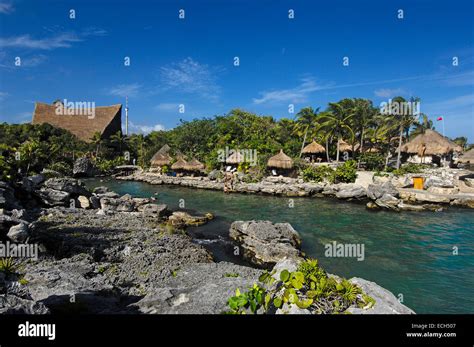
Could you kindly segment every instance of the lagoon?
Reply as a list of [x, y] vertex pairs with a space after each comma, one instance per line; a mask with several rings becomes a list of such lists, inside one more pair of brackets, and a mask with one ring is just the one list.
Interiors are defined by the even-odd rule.
[[[451, 208], [442, 212], [416, 212], [368, 211], [363, 204], [328, 198], [291, 198], [256, 195], [232, 194], [227, 196], [221, 192], [173, 186], [155, 185], [140, 182], [90, 179], [85, 181], [90, 188], [103, 185], [118, 193], [141, 197], [157, 196], [158, 202], [167, 204], [170, 209], [178, 210], [184, 201], [185, 208], [200, 214], [211, 212], [217, 217], [205, 226], [188, 230], [200, 243], [212, 249], [217, 260], [230, 260], [242, 263], [240, 259], [233, 257], [233, 248], [228, 238], [228, 231], [232, 221], [257, 219], [290, 223], [300, 234], [303, 240], [302, 249], [309, 256], [316, 258], [327, 271], [345, 277], [361, 277], [375, 282], [392, 292], [417, 313], [474, 313], [474, 298], [472, 294], [474, 286], [474, 210]], [[364, 245], [364, 260], [359, 262], [357, 258], [325, 257], [325, 244], [336, 243]]]

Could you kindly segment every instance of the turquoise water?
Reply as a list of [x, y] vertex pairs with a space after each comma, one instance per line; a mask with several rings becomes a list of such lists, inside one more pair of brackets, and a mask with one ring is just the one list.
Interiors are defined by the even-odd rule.
[[[443, 212], [407, 212], [399, 213], [384, 211], [375, 212], [366, 210], [365, 205], [324, 198], [294, 198], [294, 208], [289, 208], [289, 198], [239, 194], [225, 195], [221, 192], [169, 186], [160, 186], [137, 182], [105, 181], [90, 180], [86, 182], [90, 187], [104, 185], [121, 194], [128, 193], [134, 196], [149, 197], [155, 194], [159, 202], [166, 203], [172, 209], [179, 209], [180, 199], [184, 199], [185, 208], [199, 213], [212, 212], [217, 218], [207, 225], [193, 231], [201, 239], [203, 244], [213, 244], [214, 249], [222, 250], [216, 256], [226, 261], [226, 254], [232, 251], [227, 237], [230, 223], [236, 220], [262, 219], [277, 222], [289, 222], [300, 234], [303, 240], [302, 247], [306, 254], [319, 259], [321, 265], [329, 272], [346, 277], [361, 277], [376, 282], [396, 295], [403, 294], [403, 302], [418, 313], [474, 313], [474, 211], [452, 208]], [[365, 260], [359, 261], [354, 258], [330, 258], [324, 256], [324, 244], [331, 242], [365, 244]], [[453, 255], [453, 246], [458, 248], [458, 255]]]

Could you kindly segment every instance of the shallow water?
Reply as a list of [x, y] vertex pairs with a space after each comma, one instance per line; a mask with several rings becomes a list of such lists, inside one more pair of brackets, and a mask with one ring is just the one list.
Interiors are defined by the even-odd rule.
[[[172, 209], [179, 209], [180, 199], [184, 199], [185, 208], [201, 213], [212, 212], [217, 218], [205, 226], [191, 230], [203, 245], [212, 248], [217, 259], [232, 260], [232, 248], [227, 236], [231, 221], [258, 219], [290, 223], [301, 235], [303, 242], [302, 247], [306, 254], [319, 259], [320, 264], [329, 272], [346, 277], [360, 277], [376, 282], [397, 295], [403, 295], [403, 302], [418, 313], [474, 313], [474, 211], [454, 208], [441, 212], [410, 212], [368, 211], [363, 204], [346, 202], [328, 198], [294, 198], [294, 207], [289, 207], [290, 198], [238, 194], [226, 195], [221, 192], [171, 186], [150, 185], [145, 183], [108, 180], [86, 180], [88, 187], [104, 185], [121, 194], [129, 193], [134, 196], [149, 197], [157, 193], [158, 201], [165, 203]], [[324, 245], [333, 241], [340, 243], [363, 244], [365, 248], [365, 260], [359, 261], [355, 258], [326, 258]], [[453, 255], [453, 247], [457, 247], [460, 255]]]

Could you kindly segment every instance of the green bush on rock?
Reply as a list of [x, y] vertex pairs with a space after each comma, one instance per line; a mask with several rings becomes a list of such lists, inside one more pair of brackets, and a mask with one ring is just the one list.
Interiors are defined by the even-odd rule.
[[306, 309], [313, 314], [334, 314], [343, 313], [351, 306], [367, 309], [375, 305], [375, 300], [362, 292], [360, 288], [345, 279], [339, 281], [330, 276], [320, 267], [316, 259], [306, 259], [299, 264], [296, 271], [282, 270], [279, 275], [279, 279], [275, 279], [275, 269], [271, 272], [265, 271], [259, 278], [262, 285], [254, 284], [252, 288], [242, 294], [238, 288], [236, 294], [228, 300], [229, 314], [264, 313], [272, 313], [285, 305], [295, 305], [301, 309]]

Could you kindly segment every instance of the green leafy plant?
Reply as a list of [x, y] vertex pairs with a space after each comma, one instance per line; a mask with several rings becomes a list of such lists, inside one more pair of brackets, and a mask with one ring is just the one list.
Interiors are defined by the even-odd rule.
[[330, 179], [334, 173], [334, 169], [333, 171], [329, 166], [325, 165], [321, 165], [319, 166], [309, 166], [304, 169], [303, 169], [302, 173], [304, 181], [309, 182], [307, 181], [321, 182]]
[[353, 160], [349, 160], [340, 165], [336, 168], [332, 177], [331, 178], [332, 183], [354, 183], [357, 177], [357, 162]]
[[0, 258], [0, 271], [5, 273], [6, 274], [12, 274], [16, 272], [17, 270], [17, 266], [16, 261], [12, 258]]
[[344, 312], [352, 306], [368, 309], [375, 304], [375, 300], [367, 295], [357, 286], [345, 279], [339, 280], [328, 276], [326, 272], [318, 265], [318, 261], [314, 259], [307, 259], [300, 262], [296, 271], [290, 272], [284, 268], [275, 279], [276, 271], [269, 272], [265, 271], [258, 280], [265, 286], [254, 285], [249, 291], [242, 293], [238, 289], [235, 296], [229, 298], [228, 305], [231, 309], [229, 313], [244, 314], [249, 312], [254, 313], [258, 311], [267, 312], [271, 309], [281, 308], [285, 305], [295, 305], [301, 309], [308, 309], [311, 313], [324, 314], [335, 314]]

